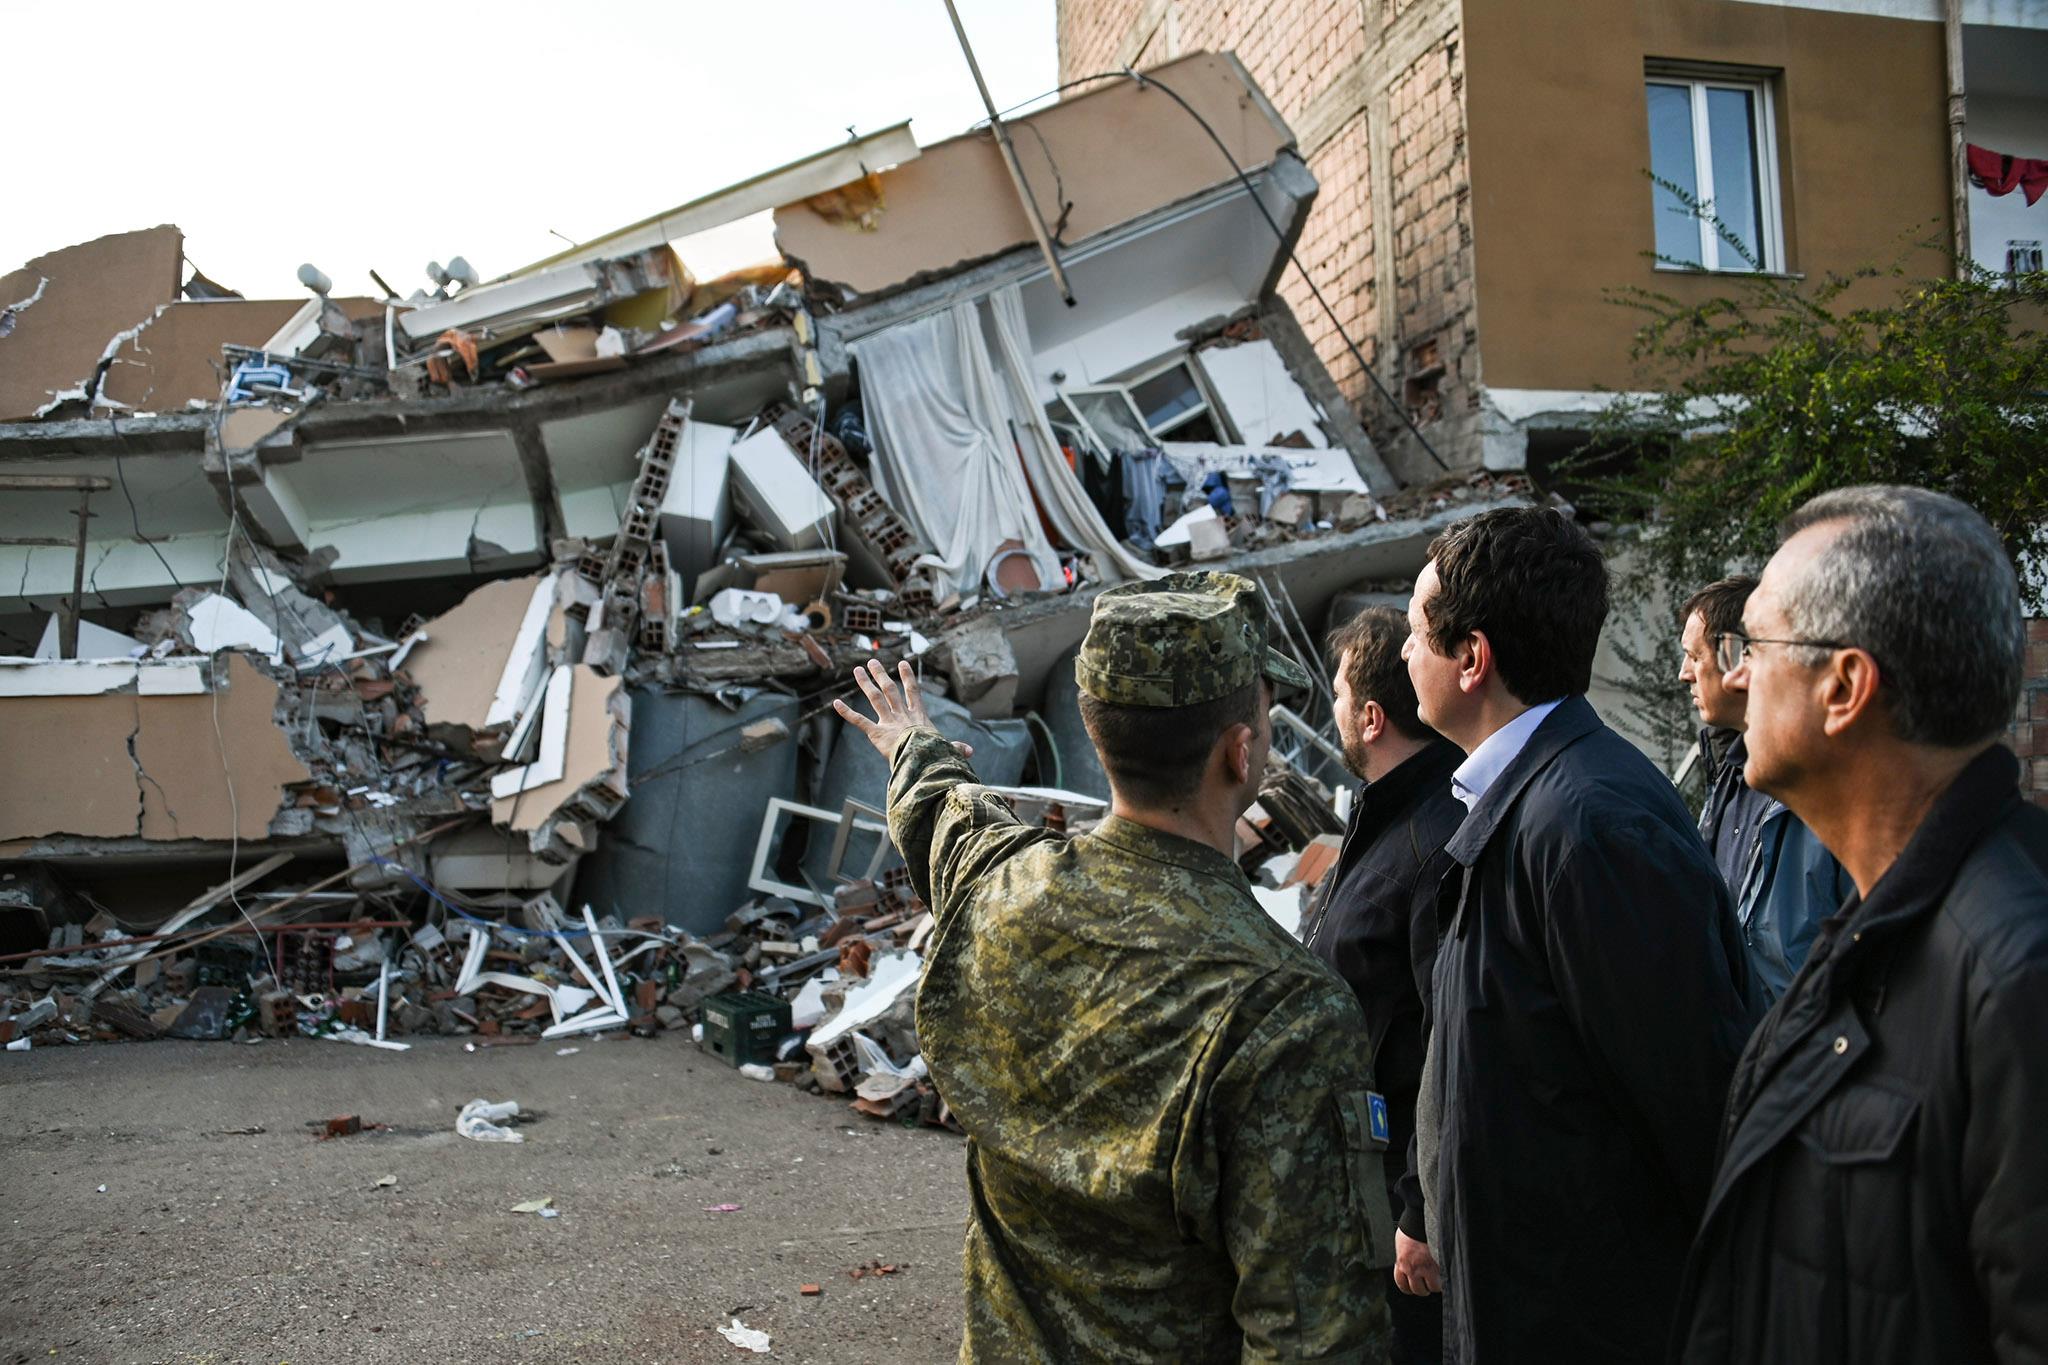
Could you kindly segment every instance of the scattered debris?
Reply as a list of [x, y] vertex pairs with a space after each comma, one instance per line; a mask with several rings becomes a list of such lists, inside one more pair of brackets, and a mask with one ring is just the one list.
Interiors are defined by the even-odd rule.
[[822, 1285], [814, 1283], [808, 1283], [800, 1286], [800, 1295], [808, 1297], [817, 1297], [822, 1295]]
[[739, 1318], [733, 1317], [730, 1325], [717, 1328], [720, 1335], [737, 1347], [759, 1354], [770, 1353], [771, 1339], [767, 1333], [747, 1327]]
[[463, 1137], [485, 1142], [524, 1143], [524, 1134], [502, 1124], [522, 1116], [518, 1101], [491, 1102], [480, 1098], [471, 1101], [463, 1107], [457, 1118], [456, 1131]]
[[705, 1207], [703, 1211], [718, 1213], [731, 1213], [741, 1211], [742, 1206], [734, 1203], [724, 1203]]
[[398, 1177], [394, 1174], [388, 1174], [381, 1177], [373, 1183], [373, 1188], [384, 1188], [397, 1186], [399, 1182]]
[[552, 1196], [547, 1196], [539, 1199], [527, 1201], [512, 1206], [511, 1211], [515, 1213], [526, 1214], [545, 1214], [552, 1208], [553, 1202]]

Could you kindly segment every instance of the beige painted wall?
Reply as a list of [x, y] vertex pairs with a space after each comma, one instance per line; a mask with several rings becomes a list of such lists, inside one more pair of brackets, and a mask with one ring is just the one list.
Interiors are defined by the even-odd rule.
[[[1511, 0], [1464, 0], [1471, 174], [1482, 380], [1489, 388], [1582, 389], [1629, 386], [1633, 315], [1603, 299], [1602, 290], [1628, 284], [1656, 288], [1691, 302], [1719, 294], [1727, 281], [1654, 270], [1644, 254], [1654, 243], [1644, 84], [1646, 58], [1739, 65], [1777, 70], [1778, 141], [1788, 265], [1809, 275], [1895, 261], [1910, 242], [1946, 237], [1948, 191], [1942, 29], [1936, 24], [1719, 0], [1579, 0], [1558, 4]], [[1931, 276], [1946, 270], [1941, 257], [1921, 252], [1913, 267]]]
[[[1032, 242], [1032, 232], [991, 135], [977, 131], [924, 148], [920, 158], [881, 174], [882, 202], [872, 230], [826, 219], [804, 202], [778, 208], [774, 215], [778, 243], [818, 281], [842, 284], [869, 295], [962, 263], [987, 259]], [[1074, 205], [1060, 239], [1070, 244], [1233, 179], [1232, 169], [1199, 124], [1163, 93], [1120, 80], [1069, 98], [1012, 123], [1019, 161], [1049, 227], [1061, 214], [1051, 164], [1057, 163], [1065, 198]], [[1167, 83], [1212, 124], [1237, 161], [1249, 170], [1266, 164], [1291, 140], [1225, 57], [1200, 53], [1149, 72]]]

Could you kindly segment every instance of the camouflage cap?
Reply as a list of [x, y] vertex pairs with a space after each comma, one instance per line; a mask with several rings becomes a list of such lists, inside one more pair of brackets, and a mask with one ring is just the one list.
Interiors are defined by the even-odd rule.
[[1090, 625], [1076, 661], [1076, 679], [1083, 693], [1114, 706], [1187, 707], [1231, 694], [1264, 675], [1277, 687], [1307, 688], [1310, 680], [1302, 667], [1269, 647], [1269, 621], [1263, 599], [1255, 583], [1240, 575], [1217, 572], [1189, 572], [1118, 585], [1102, 592], [1094, 604]]

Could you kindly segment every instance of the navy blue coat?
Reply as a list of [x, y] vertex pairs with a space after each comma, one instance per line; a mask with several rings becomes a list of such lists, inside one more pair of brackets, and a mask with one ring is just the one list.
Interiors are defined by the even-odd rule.
[[1449, 842], [1433, 993], [1435, 1092], [1442, 1100], [1434, 1250], [1446, 1274], [1446, 1360], [1487, 1365], [1542, 1361], [1642, 1365], [1666, 1349], [1688, 1246], [1708, 1194], [1726, 1085], [1758, 1012], [1727, 890], [1675, 788], [1637, 748], [1603, 724], [1583, 697], [1571, 697], [1548, 715]]

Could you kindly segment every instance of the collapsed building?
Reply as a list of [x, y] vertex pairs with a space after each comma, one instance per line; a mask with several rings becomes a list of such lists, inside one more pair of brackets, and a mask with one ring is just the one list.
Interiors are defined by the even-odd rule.
[[[457, 260], [408, 297], [340, 297], [310, 268], [306, 302], [248, 300], [184, 267], [176, 228], [124, 233], [38, 258], [0, 288], [0, 802], [0, 1032], [7, 1040], [304, 1033], [372, 1043], [428, 1031], [517, 1039], [694, 1026], [720, 1056], [858, 1096], [871, 1114], [940, 1113], [924, 1087], [907, 1000], [929, 924], [885, 835], [885, 765], [829, 709], [860, 661], [915, 659], [941, 729], [975, 744], [977, 771], [1032, 819], [1080, 829], [1102, 814], [1108, 790], [1079, 720], [1071, 663], [1100, 588], [1190, 563], [1242, 572], [1261, 583], [1318, 693], [1277, 709], [1273, 769], [1241, 828], [1244, 861], [1285, 923], [1332, 852], [1341, 782], [1321, 641], [1332, 618], [1409, 584], [1433, 535], [1457, 516], [1531, 496], [1515, 475], [1477, 473], [1428, 488], [1397, 484], [1277, 291], [1317, 188], [1286, 126], [1232, 56], [1196, 54], [1134, 81], [1102, 87], [1014, 121], [1025, 183], [1060, 253], [1052, 269], [986, 129], [920, 148], [903, 125], [861, 137], [488, 282]], [[689, 235], [767, 211], [781, 259], [706, 281], [687, 270]]]

